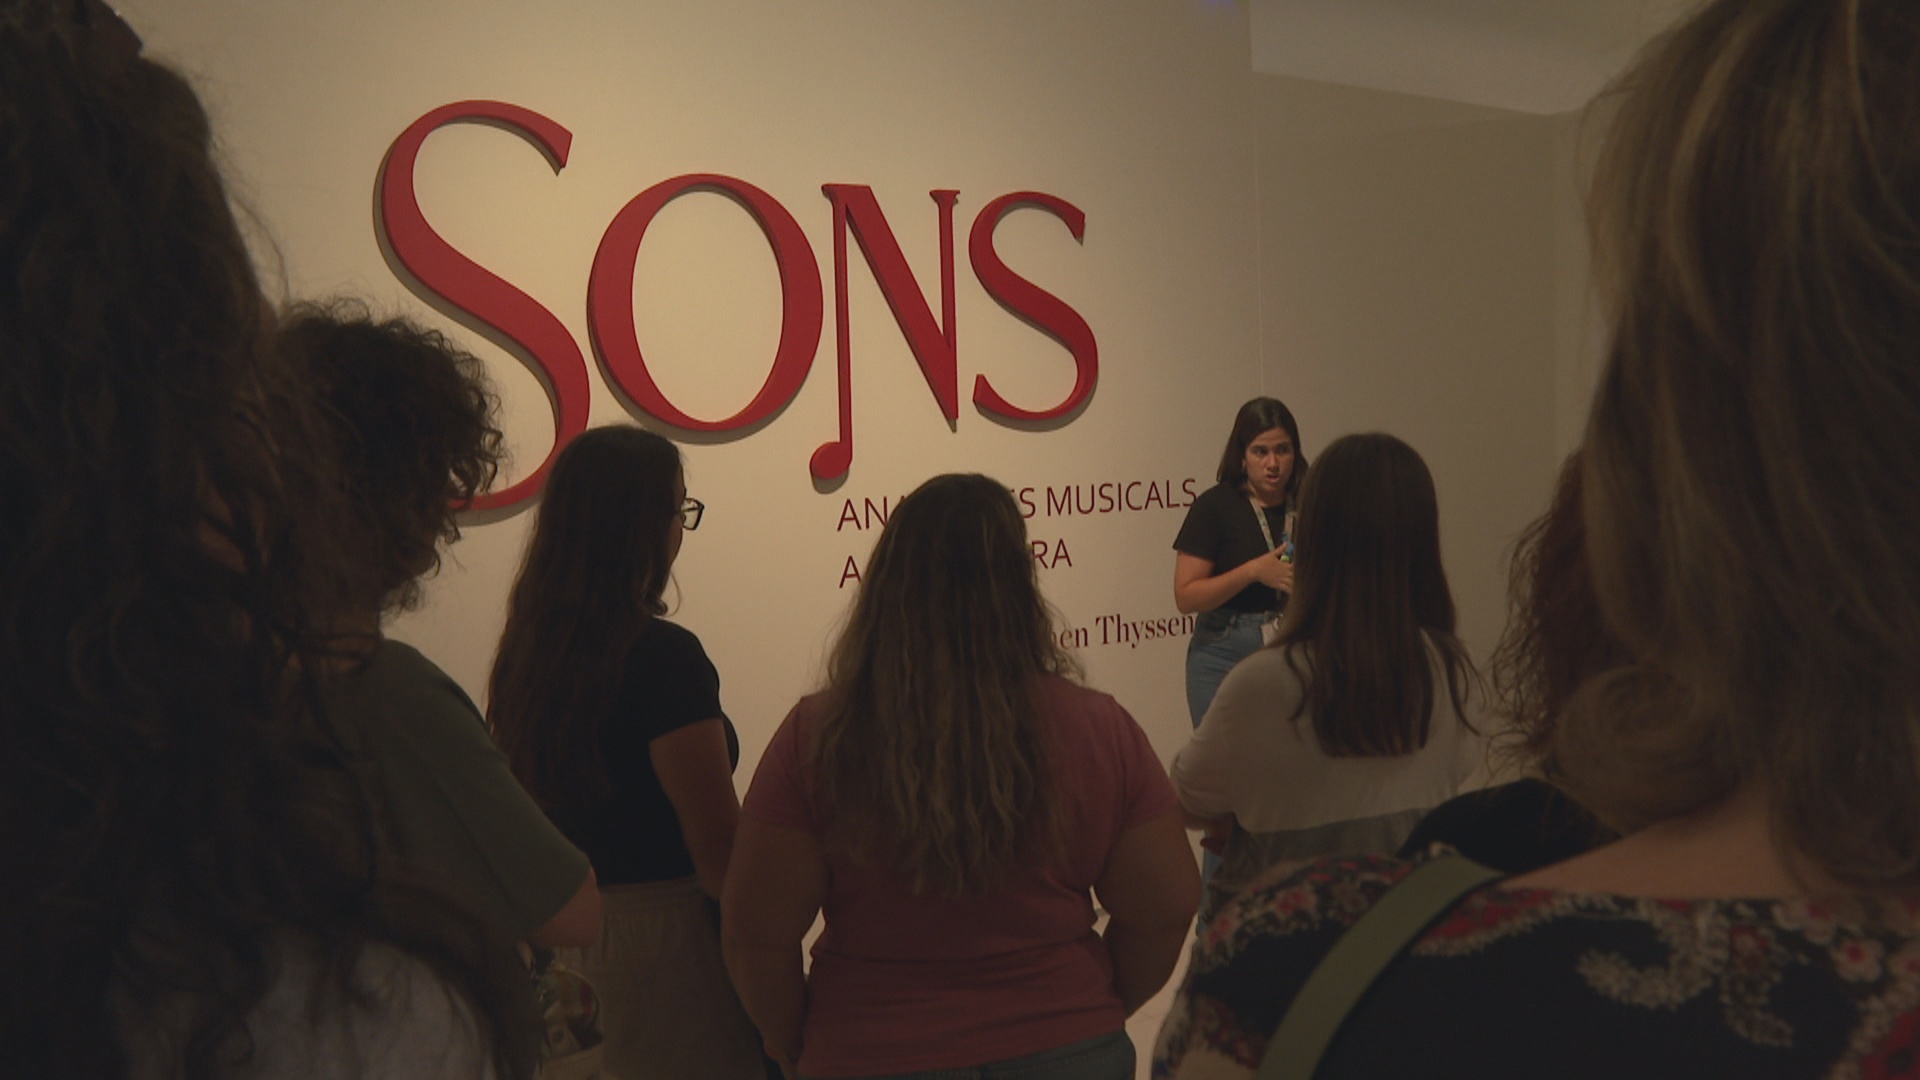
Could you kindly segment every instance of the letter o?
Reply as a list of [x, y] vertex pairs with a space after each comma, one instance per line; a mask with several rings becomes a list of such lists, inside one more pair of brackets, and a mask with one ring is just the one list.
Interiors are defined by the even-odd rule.
[[[767, 192], [738, 179], [714, 174], [688, 174], [657, 183], [630, 200], [612, 220], [595, 254], [589, 283], [588, 306], [590, 333], [611, 381], [645, 412], [666, 423], [690, 431], [725, 432], [747, 427], [767, 418], [786, 405], [804, 384], [818, 347], [824, 312], [821, 278], [811, 245], [793, 216]], [[748, 209], [771, 244], [780, 277], [783, 304], [781, 333], [771, 372], [753, 400], [735, 415], [715, 422], [694, 418], [668, 401], [648, 369], [638, 342], [632, 298], [636, 259], [646, 230], [661, 208], [680, 195], [701, 188], [731, 195]]]

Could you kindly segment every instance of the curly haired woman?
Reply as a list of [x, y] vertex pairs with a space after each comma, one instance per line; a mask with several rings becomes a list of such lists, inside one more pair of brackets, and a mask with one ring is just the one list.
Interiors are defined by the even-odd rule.
[[372, 817], [337, 741], [311, 704], [317, 626], [342, 595], [346, 561], [327, 544], [331, 451], [315, 434], [302, 388], [269, 350], [270, 312], [209, 149], [213, 138], [202, 105], [181, 77], [143, 56], [140, 38], [99, 0], [0, 1], [0, 505], [0, 895], [0, 1061], [10, 1077], [141, 1078], [524, 1076], [532, 1063], [531, 1010], [512, 953], [488, 947], [484, 927], [407, 882], [371, 845]]

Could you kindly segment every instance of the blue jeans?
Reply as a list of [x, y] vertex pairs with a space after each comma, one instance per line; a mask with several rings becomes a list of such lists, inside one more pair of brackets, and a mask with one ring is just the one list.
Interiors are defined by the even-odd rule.
[[1251, 613], [1214, 609], [1197, 616], [1186, 659], [1186, 691], [1192, 725], [1197, 728], [1225, 676], [1239, 662], [1262, 646], [1261, 627], [1268, 616], [1264, 613]]
[[[1248, 613], [1221, 608], [1201, 613], [1196, 619], [1186, 658], [1186, 691], [1192, 724], [1198, 727], [1226, 675], [1238, 662], [1259, 649], [1262, 644], [1261, 626], [1268, 616], [1264, 613]], [[1207, 851], [1203, 859], [1203, 880], [1209, 879], [1220, 863], [1219, 856]]]
[[1014, 1059], [968, 1067], [874, 1077], [863, 1080], [1131, 1080], [1135, 1072], [1135, 1050], [1125, 1031], [1116, 1032]]

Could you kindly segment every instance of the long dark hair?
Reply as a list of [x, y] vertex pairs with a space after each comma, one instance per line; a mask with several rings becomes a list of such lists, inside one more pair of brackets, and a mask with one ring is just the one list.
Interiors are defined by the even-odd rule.
[[813, 744], [814, 790], [834, 840], [861, 857], [880, 857], [907, 874], [918, 891], [946, 895], [974, 894], [991, 888], [1019, 858], [1056, 836], [1056, 810], [1047, 743], [1037, 696], [1042, 674], [1077, 674], [1077, 666], [1052, 635], [1053, 617], [1039, 589], [1022, 515], [1006, 487], [986, 476], [949, 474], [929, 479], [895, 507], [874, 550], [844, 630], [832, 650], [824, 715]]
[[469, 1004], [503, 1076], [522, 1075], [532, 1048], [507, 996], [525, 989], [505, 948], [489, 952], [478, 928], [397, 884], [375, 860], [370, 813], [331, 739], [300, 691], [312, 637], [308, 612], [337, 597], [342, 566], [326, 524], [326, 448], [314, 435], [303, 390], [265, 349], [269, 313], [212, 157], [207, 116], [183, 79], [138, 55], [139, 41], [101, 5], [17, 0], [0, 11], [0, 507], [0, 850], [0, 1059], [11, 1074], [108, 1080], [132, 1073], [211, 1078], [246, 1068], [249, 1018], [294, 949], [320, 961], [315, 989], [350, 1008], [367, 1000], [356, 974], [364, 945], [385, 942], [430, 963]]
[[1509, 725], [1504, 740], [1515, 760], [1553, 780], [1562, 775], [1553, 741], [1557, 720], [1587, 679], [1632, 661], [1630, 653], [1610, 634], [1602, 614], [1587, 556], [1583, 509], [1581, 453], [1577, 450], [1564, 461], [1548, 511], [1525, 530], [1515, 545], [1509, 580], [1509, 621], [1487, 667], [1500, 709]]
[[1276, 644], [1306, 687], [1291, 720], [1310, 713], [1318, 742], [1329, 756], [1398, 756], [1426, 745], [1437, 696], [1429, 645], [1439, 652], [1451, 702], [1464, 719], [1465, 702], [1476, 674], [1455, 633], [1455, 608], [1441, 561], [1436, 493], [1431, 476], [1416, 450], [1389, 434], [1343, 436], [1325, 449], [1304, 488], [1297, 530], [1295, 588]]
[[682, 468], [678, 447], [664, 437], [628, 424], [592, 429], [573, 440], [558, 457], [548, 480], [523, 564], [511, 592], [508, 615], [490, 680], [489, 720], [520, 781], [541, 804], [557, 814], [587, 806], [608, 792], [608, 780], [599, 752], [599, 731], [619, 687], [630, 651], [651, 619], [665, 612], [662, 599], [671, 571], [670, 531], [681, 528], [673, 490]]
[[1245, 402], [1237, 412], [1216, 473], [1217, 482], [1238, 485], [1246, 482], [1245, 457], [1247, 447], [1263, 433], [1277, 428], [1286, 431], [1293, 445], [1294, 462], [1286, 489], [1286, 504], [1294, 505], [1309, 468], [1308, 456], [1302, 445], [1294, 416], [1284, 403], [1272, 397], [1258, 397]]

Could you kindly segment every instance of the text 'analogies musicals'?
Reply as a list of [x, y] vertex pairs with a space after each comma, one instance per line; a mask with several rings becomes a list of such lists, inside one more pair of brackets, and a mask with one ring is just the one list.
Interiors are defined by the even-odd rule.
[[[1113, 513], [1184, 509], [1193, 503], [1200, 481], [1193, 477], [1182, 480], [1140, 480], [1039, 487], [1028, 485], [1008, 488], [1028, 521], [1036, 517], [1089, 516]], [[883, 496], [878, 502], [871, 498], [844, 498], [835, 531], [866, 531], [884, 526], [893, 506], [900, 501], [901, 496]]]
[[[1044, 517], [1091, 516], [1115, 513], [1184, 509], [1193, 503], [1199, 483], [1194, 477], [1176, 481], [1170, 479], [1117, 481], [1072, 485], [1021, 486], [1009, 488], [1026, 519]], [[850, 528], [858, 533], [883, 527], [901, 496], [884, 496], [878, 501], [868, 497], [843, 499], [835, 529], [837, 534]], [[1064, 539], [1035, 539], [1029, 540], [1034, 558], [1042, 569], [1070, 568], [1075, 564]], [[838, 587], [861, 581], [861, 569], [855, 556], [844, 557]]]

